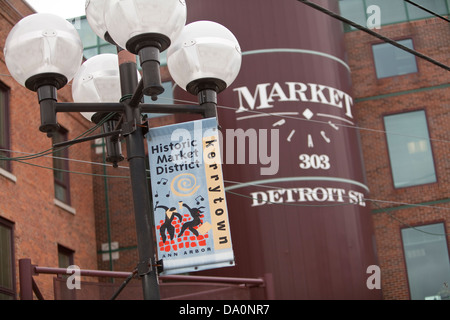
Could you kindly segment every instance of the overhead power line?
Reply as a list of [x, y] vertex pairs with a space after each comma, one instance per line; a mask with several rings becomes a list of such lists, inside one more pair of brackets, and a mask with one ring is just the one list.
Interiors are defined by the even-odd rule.
[[[42, 165], [35, 164], [21, 160], [14, 160], [23, 164], [45, 169], [56, 171], [65, 172], [72, 174], [86, 175], [110, 178], [114, 178], [129, 179], [129, 176], [121, 176], [105, 174], [96, 174], [89, 172], [80, 172], [55, 168]], [[364, 201], [377, 202], [385, 204], [402, 205], [412, 207], [427, 208], [431, 209], [446, 210], [450, 210], [450, 208], [439, 206], [433, 206], [429, 205], [408, 203], [377, 199], [364, 198]], [[79, 162], [87, 164], [91, 164], [100, 165], [105, 167], [111, 165], [103, 163], [98, 162], [86, 161], [68, 158], [61, 157], [57, 157], [57, 159], [64, 160], [72, 162]], [[265, 203], [270, 204], [282, 205], [291, 206], [304, 206], [308, 207], [309, 206], [313, 207], [318, 205], [294, 204], [278, 203], [271, 202], [267, 200]], [[279, 189], [278, 187], [261, 184], [249, 184], [251, 185], [271, 189]], [[253, 197], [241, 194], [235, 192], [227, 191], [228, 193], [233, 194], [252, 199], [254, 199]], [[230, 184], [243, 184], [243, 182], [237, 181], [227, 180], [223, 181]], [[320, 206], [337, 206], [348, 205], [352, 203], [344, 203], [346, 204], [324, 205], [319, 205]], [[15, 154], [18, 151], [7, 150]], [[130, 169], [127, 167], [120, 167], [123, 169]], [[151, 171], [147, 169], [147, 174]], [[384, 209], [384, 208], [378, 207]]]
[[[41, 152], [35, 153], [27, 153], [27, 155], [16, 157], [7, 157], [0, 155], [0, 161], [12, 161], [29, 160], [38, 158], [49, 155], [54, 154], [58, 151], [66, 149], [70, 147], [71, 146], [67, 146], [56, 149], [52, 147], [48, 149]], [[108, 120], [114, 115], [114, 113], [110, 113], [102, 119], [99, 123], [87, 130], [80, 135], [75, 138], [76, 139], [87, 136], [88, 135], [93, 132], [97, 129], [99, 128]], [[9, 151], [7, 150], [1, 149], [0, 151]]]
[[307, 0], [296, 0], [315, 9], [332, 17], [352, 26], [355, 28], [367, 33], [379, 39], [396, 47], [427, 61], [448, 71], [450, 71], [450, 67], [427, 56], [414, 50], [402, 45], [395, 41], [391, 39], [381, 35], [375, 32], [370, 29], [360, 25], [333, 12], [325, 8], [318, 5]]
[[[336, 126], [370, 132], [381, 133], [381, 134], [402, 136], [411, 138], [422, 139], [435, 142], [450, 143], [450, 140], [432, 138], [428, 137], [419, 136], [411, 135], [395, 132], [388, 132], [384, 130], [370, 128], [366, 127], [362, 127], [354, 125], [350, 125], [339, 123], [335, 123]], [[245, 112], [256, 114], [266, 115], [269, 117], [274, 117], [283, 119], [287, 119], [317, 123], [328, 125], [330, 124], [327, 121], [308, 119], [300, 117], [287, 115], [270, 113], [258, 110], [249, 109]], [[194, 104], [198, 102], [182, 99], [166, 98], [162, 97], [158, 99], [160, 99], [173, 101], [181, 103]], [[217, 108], [227, 110], [233, 111], [237, 111], [239, 108], [222, 105], [218, 105]]]
[[434, 236], [438, 236], [440, 237], [445, 236], [449, 236], [450, 234], [450, 233], [434, 233], [428, 232], [424, 230], [420, 229], [420, 227], [411, 225], [411, 224], [401, 219], [400, 219], [386, 210], [380, 206], [374, 201], [372, 201], [373, 204], [392, 219], [395, 220], [405, 226], [413, 229], [416, 231], [426, 234]]

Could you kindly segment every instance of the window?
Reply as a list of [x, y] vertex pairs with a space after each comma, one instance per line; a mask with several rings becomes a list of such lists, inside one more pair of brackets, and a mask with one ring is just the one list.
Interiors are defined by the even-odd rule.
[[67, 268], [72, 265], [74, 265], [74, 251], [65, 247], [61, 245], [58, 245], [58, 267], [61, 268]]
[[[363, 1], [359, 0], [340, 0], [339, 3], [340, 11], [342, 16], [360, 25], [365, 26], [367, 20], [366, 11], [366, 7], [364, 7]], [[349, 25], [345, 25], [345, 30], [357, 30], [357, 29]]]
[[[415, 3], [431, 11], [441, 15], [448, 15], [449, 11], [446, 4], [444, 0], [414, 0]], [[433, 17], [431, 14], [413, 5], [406, 3], [408, 18], [409, 16], [409, 20], [414, 20], [426, 18]], [[450, 1], [447, 2], [450, 3]]]
[[[67, 159], [68, 157], [68, 153], [67, 148], [60, 148], [54, 151], [53, 158], [54, 178], [54, 182], [55, 198], [60, 201], [66, 204], [70, 205], [69, 173], [68, 174], [69, 167]], [[68, 140], [67, 139], [67, 131], [62, 128], [60, 130], [54, 133], [52, 139], [54, 144]]]
[[[373, 53], [377, 78], [384, 78], [418, 72], [415, 56], [399, 48], [387, 43], [380, 43], [372, 46]], [[413, 50], [413, 44], [411, 39], [405, 39], [397, 42]]]
[[[10, 152], [8, 151], [10, 147], [9, 122], [9, 88], [4, 85], [0, 82], [0, 158], [10, 157]], [[10, 161], [0, 160], [0, 168], [5, 170], [10, 171]]]
[[[381, 14], [381, 25], [385, 25], [429, 18], [433, 18], [433, 15], [419, 8], [404, 1], [380, 0], [340, 0], [339, 2], [340, 14], [344, 17], [361, 25], [366, 26], [367, 19], [371, 16], [371, 12], [367, 13], [367, 8], [371, 5], [375, 5], [379, 6]], [[414, 2], [423, 7], [440, 15], [447, 16], [450, 12], [450, 0], [414, 0]], [[358, 30], [348, 25], [344, 25], [346, 31]]]
[[380, 7], [381, 17], [381, 25], [396, 23], [408, 20], [406, 12], [405, 7], [404, 1], [380, 0], [364, 0], [365, 4], [365, 9], [372, 5], [376, 5]]
[[14, 259], [13, 255], [14, 251], [13, 239], [13, 224], [1, 218], [0, 219], [0, 300], [11, 300], [15, 299], [15, 287], [14, 264]]
[[429, 136], [426, 118], [425, 111], [417, 111], [386, 116], [384, 118], [389, 155], [394, 184], [395, 188], [399, 188], [437, 182], [435, 171], [434, 163]]
[[450, 283], [450, 265], [448, 249], [445, 234], [445, 228], [443, 223], [438, 223], [411, 228], [402, 229], [402, 238], [407, 270], [411, 300], [421, 299], [450, 299], [444, 283]]
[[88, 59], [96, 55], [103, 53], [117, 53], [116, 46], [109, 43], [98, 37], [92, 30], [86, 18], [82, 17], [71, 21], [74, 25], [78, 32], [82, 41], [84, 49], [84, 58]]

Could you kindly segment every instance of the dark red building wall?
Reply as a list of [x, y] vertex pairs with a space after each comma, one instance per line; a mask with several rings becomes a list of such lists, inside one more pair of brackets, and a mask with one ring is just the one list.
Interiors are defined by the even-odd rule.
[[[351, 107], [351, 89], [349, 68], [345, 61], [342, 25], [328, 17], [295, 1], [257, 0], [243, 1], [225, 1], [207, 0], [188, 3], [188, 21], [213, 20], [226, 26], [238, 37], [243, 53], [241, 72], [233, 85], [219, 96], [219, 116], [219, 121], [224, 133], [224, 174], [229, 190], [227, 197], [236, 266], [212, 271], [207, 274], [246, 277], [260, 277], [270, 273], [273, 277], [275, 299], [376, 299], [381, 297], [380, 290], [369, 290], [366, 285], [368, 267], [377, 263], [370, 215], [367, 204], [360, 201], [367, 193], [362, 160], [356, 123]], [[271, 151], [279, 153], [279, 167], [275, 174], [263, 175], [261, 169], [270, 165], [261, 163], [261, 156], [255, 164], [249, 164], [249, 156], [247, 152], [245, 164], [231, 164], [228, 158], [226, 129], [255, 130], [259, 145], [254, 141], [245, 145], [247, 151], [259, 152], [265, 142], [260, 130], [268, 129], [268, 138], [279, 136], [268, 146], [268, 155]], [[305, 154], [316, 161], [309, 169], [301, 169]], [[296, 95], [291, 94], [289, 82], [302, 83], [293, 88], [305, 89]], [[321, 4], [337, 10], [335, 1], [322, 1]], [[188, 98], [182, 90], [176, 89], [175, 98]], [[252, 111], [248, 101], [250, 96], [256, 101]], [[281, 117], [266, 113], [286, 113]], [[234, 163], [237, 161], [235, 148]]]

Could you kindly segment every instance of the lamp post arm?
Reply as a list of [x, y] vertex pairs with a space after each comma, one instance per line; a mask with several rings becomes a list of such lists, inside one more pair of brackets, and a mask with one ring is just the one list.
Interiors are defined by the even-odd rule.
[[202, 116], [205, 112], [205, 106], [197, 105], [179, 105], [159, 104], [142, 104], [140, 105], [142, 113], [187, 113], [202, 114]]
[[121, 103], [71, 103], [59, 102], [55, 104], [55, 110], [58, 114], [58, 112], [124, 112], [125, 106]]
[[[122, 103], [76, 103], [56, 102], [55, 100], [55, 113], [70, 112], [124, 112], [126, 106]], [[204, 114], [206, 109], [206, 105], [186, 105], [182, 104], [178, 105], [164, 104], [141, 104], [135, 105], [139, 107], [143, 113], [185, 113]], [[130, 100], [129, 106], [133, 107], [134, 103], [133, 105]]]
[[[125, 108], [124, 103], [77, 103], [55, 102], [55, 113], [70, 112], [124, 112]], [[182, 104], [178, 105], [164, 104], [141, 104], [135, 105], [139, 107], [143, 113], [185, 113], [204, 114], [207, 106], [197, 105], [186, 105]], [[134, 103], [133, 105], [130, 100], [129, 106], [133, 107]]]

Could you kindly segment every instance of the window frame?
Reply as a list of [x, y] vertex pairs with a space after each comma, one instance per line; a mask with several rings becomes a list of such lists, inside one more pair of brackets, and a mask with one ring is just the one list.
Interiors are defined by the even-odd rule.
[[[404, 111], [389, 113], [382, 114], [382, 119], [383, 127], [385, 134], [384, 136], [385, 140], [387, 159], [388, 157], [390, 171], [391, 175], [391, 181], [393, 189], [398, 190], [409, 188], [421, 187], [424, 186], [439, 183], [439, 177], [438, 173], [433, 145], [432, 141], [430, 139], [431, 133], [431, 129], [428, 118], [427, 111], [424, 107], [419, 109], [416, 109]], [[389, 149], [388, 133], [386, 125], [385, 118], [391, 116], [405, 114], [410, 113], [419, 112], [424, 111], [425, 122], [427, 130], [433, 167], [436, 178], [434, 182], [429, 182], [418, 184], [397, 187], [395, 182], [394, 175], [394, 171], [391, 159], [391, 155]]]
[[[381, 19], [381, 27], [395, 24], [411, 22], [428, 19], [435, 18], [434, 16], [430, 14], [423, 17], [415, 18], [410, 18], [410, 8], [416, 8], [405, 1], [404, 4], [404, 11], [406, 16], [406, 20], [400, 20], [393, 22], [384, 23], [382, 16]], [[360, 0], [360, 1], [365, 9], [362, 13], [364, 17], [364, 21], [368, 21], [369, 16], [367, 12], [368, 5], [366, 0]], [[447, 13], [442, 13], [436, 12], [441, 15], [446, 16], [450, 15], [450, 0], [443, 0], [443, 2], [446, 7]], [[344, 32], [348, 32], [359, 31], [359, 29], [351, 27], [350, 25], [343, 23], [344, 27]], [[349, 17], [341, 11], [341, 6], [339, 5], [339, 14], [347, 19]], [[339, 4], [344, 0], [339, 0]], [[383, 11], [383, 7], [379, 8]], [[362, 25], [365, 26], [365, 24]]]
[[[10, 150], [11, 143], [10, 120], [10, 99], [11, 95], [10, 92], [10, 88], [0, 81], [0, 90], [4, 95], [5, 115], [4, 119], [5, 123], [4, 124], [0, 123], [0, 130], [1, 130], [0, 134], [5, 136], [6, 141], [4, 146], [0, 144], [0, 149]], [[11, 161], [1, 161], [5, 164], [0, 167], [2, 169], [9, 172], [12, 170]], [[2, 154], [9, 158], [11, 154], [10, 151], [2, 151]]]
[[12, 287], [11, 289], [2, 287], [0, 285], [0, 294], [5, 294], [3, 295], [11, 296], [15, 301], [17, 296], [16, 281], [15, 258], [15, 252], [14, 247], [15, 249], [14, 236], [14, 223], [7, 220], [1, 217], [0, 218], [0, 226], [5, 227], [3, 228], [9, 229], [10, 233], [10, 244], [11, 274]]
[[[397, 74], [381, 77], [378, 76], [376, 59], [374, 49], [375, 46], [380, 45], [384, 45], [391, 46], [395, 49], [404, 51], [403, 50], [394, 46], [391, 44], [384, 42], [379, 42], [379, 41], [371, 43], [370, 47], [372, 58], [373, 69], [376, 81], [383, 81], [383, 80], [412, 75], [420, 73], [418, 61], [416, 56], [411, 54], [411, 55], [414, 59], [415, 64], [416, 68], [416, 71], [402, 74]], [[408, 40], [411, 40], [412, 44], [412, 49], [415, 50], [415, 42], [413, 37], [401, 37], [403, 38], [392, 39], [397, 42]]]
[[[434, 225], [442, 224], [444, 232], [443, 237], [444, 242], [447, 248], [447, 256], [450, 264], [450, 245], [448, 236], [446, 231], [447, 229], [446, 220], [435, 220], [423, 223], [419, 223], [406, 226], [399, 227], [402, 251], [404, 262], [404, 267], [406, 278], [408, 289], [409, 298], [412, 299], [411, 287], [409, 275], [408, 273], [407, 256], [405, 248], [405, 243], [403, 235], [403, 231], [407, 229], [412, 229], [429, 226]], [[420, 232], [419, 230], [415, 232]]]
[[[60, 171], [63, 176], [63, 180], [58, 179], [56, 176], [56, 170], [54, 170], [53, 178], [54, 184], [54, 198], [59, 201], [69, 206], [71, 205], [70, 181], [69, 168], [69, 164], [68, 160], [61, 160], [63, 165], [59, 167], [55, 166], [55, 159], [53, 159], [53, 169], [60, 169], [66, 171]], [[69, 159], [68, 148], [63, 148], [59, 149], [60, 155], [54, 152], [53, 157], [61, 157], [67, 159]], [[62, 139], [60, 142], [68, 140], [68, 130], [62, 127], [57, 131], [57, 134], [61, 135]], [[65, 200], [59, 199], [56, 194], [56, 186], [64, 188]], [[52, 139], [53, 145], [55, 142], [55, 136], [53, 136]]]
[[[67, 247], [60, 244], [57, 245], [58, 255], [58, 267], [61, 268], [67, 268], [72, 265], [74, 265], [74, 261], [75, 251]], [[66, 266], [62, 266], [60, 263], [60, 255], [63, 255], [67, 257], [69, 261], [69, 264]]]

